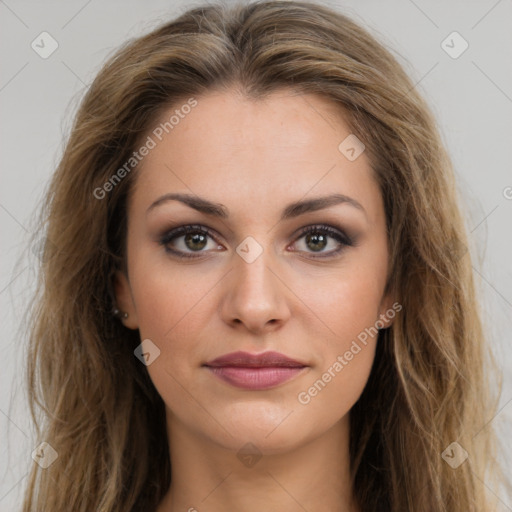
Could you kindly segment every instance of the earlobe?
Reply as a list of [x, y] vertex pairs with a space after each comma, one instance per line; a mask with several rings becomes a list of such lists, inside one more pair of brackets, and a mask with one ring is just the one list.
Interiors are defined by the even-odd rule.
[[119, 270], [115, 272], [113, 279], [113, 285], [117, 308], [120, 312], [116, 315], [125, 326], [131, 329], [139, 329], [135, 306], [132, 295], [129, 281], [125, 273]]

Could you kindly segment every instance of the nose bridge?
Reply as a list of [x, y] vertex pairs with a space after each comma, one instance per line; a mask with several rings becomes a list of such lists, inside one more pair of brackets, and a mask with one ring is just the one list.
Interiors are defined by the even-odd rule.
[[269, 247], [256, 246], [254, 242], [249, 241], [240, 243], [237, 249], [237, 254], [234, 259], [234, 286], [239, 299], [245, 298], [247, 302], [255, 301], [261, 303], [270, 301], [274, 296], [275, 291], [274, 288], [273, 278], [275, 279], [269, 267], [272, 259]]
[[233, 269], [231, 273], [228, 290], [224, 299], [224, 317], [227, 322], [241, 322], [252, 330], [263, 329], [268, 322], [286, 319], [287, 313], [286, 298], [283, 293], [283, 288], [274, 272], [275, 262], [271, 249], [268, 245], [264, 246], [251, 237], [247, 237], [237, 248], [233, 260]]

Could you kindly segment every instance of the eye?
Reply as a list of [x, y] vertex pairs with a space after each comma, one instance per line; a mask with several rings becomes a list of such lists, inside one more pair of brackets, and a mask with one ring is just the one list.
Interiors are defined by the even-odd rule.
[[[215, 240], [210, 230], [200, 225], [185, 225], [174, 229], [164, 234], [160, 239], [160, 244], [164, 246], [167, 252], [179, 258], [191, 258], [200, 257], [202, 252], [206, 252], [204, 249], [210, 249], [219, 248], [219, 244]], [[208, 241], [209, 237], [213, 241], [208, 248]], [[194, 253], [198, 253], [196, 256]]]
[[[173, 229], [161, 236], [159, 242], [169, 254], [182, 259], [201, 257], [201, 254], [212, 250], [224, 248], [216, 240], [212, 232], [207, 228], [201, 225], [185, 225]], [[327, 258], [337, 255], [348, 246], [354, 246], [354, 241], [341, 230], [327, 225], [313, 225], [302, 228], [294, 244], [304, 239], [303, 243], [304, 249], [293, 249], [293, 251], [311, 253], [313, 258]], [[332, 245], [335, 246], [330, 250], [324, 250]], [[208, 248], [209, 240], [213, 240]]]
[[[306, 248], [297, 251], [313, 253], [313, 258], [325, 258], [335, 256], [345, 249], [345, 247], [354, 245], [354, 241], [342, 231], [331, 226], [325, 225], [315, 225], [311, 226], [307, 226], [301, 229], [299, 236], [296, 240], [295, 244], [304, 238], [302, 246]], [[330, 250], [324, 250], [330, 246], [335, 246]], [[333, 239], [335, 243], [330, 243]], [[315, 255], [315, 253], [320, 255]]]

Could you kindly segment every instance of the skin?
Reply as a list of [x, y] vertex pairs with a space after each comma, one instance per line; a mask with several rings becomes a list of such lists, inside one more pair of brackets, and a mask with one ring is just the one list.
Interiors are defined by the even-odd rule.
[[[393, 303], [393, 298], [384, 294], [389, 259], [382, 197], [365, 153], [350, 162], [337, 148], [351, 132], [334, 105], [322, 96], [297, 94], [286, 89], [273, 93], [264, 100], [249, 100], [234, 90], [218, 91], [197, 98], [199, 104], [144, 158], [128, 205], [127, 274], [118, 271], [115, 282], [118, 305], [129, 316], [122, 321], [128, 328], [140, 330], [141, 340], [151, 339], [161, 353], [146, 369], [166, 405], [171, 464], [173, 473], [171, 487], [157, 512], [243, 510], [247, 512], [269, 510], [284, 512], [311, 510], [356, 511], [349, 481], [349, 412], [364, 390], [374, 358], [377, 337], [370, 338], [367, 344], [307, 405], [298, 402], [298, 393], [307, 391], [350, 346], [360, 333], [382, 319], [385, 328], [393, 321], [382, 317]], [[244, 390], [223, 382], [202, 364], [237, 349], [255, 353], [276, 350], [309, 366], [291, 380], [269, 390]], [[281, 211], [290, 203], [335, 193], [343, 194], [359, 202], [363, 209], [344, 203], [281, 221]], [[216, 237], [186, 242], [183, 234], [168, 245], [199, 258], [179, 260], [166, 251], [159, 238], [173, 227], [196, 223], [210, 228]], [[147, 210], [155, 201], [168, 192], [196, 195], [223, 205], [230, 214], [221, 220], [172, 199]], [[297, 232], [301, 227], [326, 223], [353, 237], [355, 245], [343, 246], [329, 235], [319, 247]], [[252, 236], [264, 252], [249, 264], [235, 250], [247, 236]], [[256, 446], [261, 458], [250, 467], [236, 455], [247, 442]], [[342, 251], [334, 256], [318, 258], [341, 247]], [[168, 119], [174, 108], [162, 114], [162, 120]]]

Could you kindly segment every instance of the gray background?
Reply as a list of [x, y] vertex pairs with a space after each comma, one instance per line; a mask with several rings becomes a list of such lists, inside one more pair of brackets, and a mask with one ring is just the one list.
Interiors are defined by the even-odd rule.
[[[127, 39], [144, 33], [192, 5], [183, 1], [102, 1], [97, 0], [47, 1], [0, 0], [1, 67], [0, 74], [1, 138], [2, 142], [1, 167], [0, 214], [1, 241], [0, 307], [3, 336], [0, 340], [2, 362], [0, 377], [0, 511], [12, 511], [19, 507], [32, 452], [31, 426], [23, 385], [23, 313], [34, 282], [33, 260], [38, 250], [27, 249], [27, 241], [33, 230], [34, 210], [41, 198], [53, 169], [58, 161], [78, 101], [108, 55]], [[332, 1], [324, 3], [340, 10], [369, 28], [398, 58], [432, 107], [456, 168], [459, 189], [464, 199], [474, 265], [484, 312], [484, 319], [504, 380], [499, 413], [495, 418], [482, 418], [482, 427], [491, 422], [499, 428], [504, 442], [503, 459], [511, 459], [510, 436], [512, 420], [512, 350], [510, 346], [512, 326], [512, 246], [510, 225], [512, 218], [512, 0], [450, 1], [403, 0], [383, 1]], [[43, 31], [48, 31], [60, 46], [49, 58], [43, 60], [30, 45]], [[448, 55], [440, 44], [455, 30], [469, 43], [469, 48], [456, 59]], [[498, 489], [492, 490], [502, 496], [503, 511], [512, 511], [512, 501]], [[456, 52], [461, 42], [447, 40]]]

